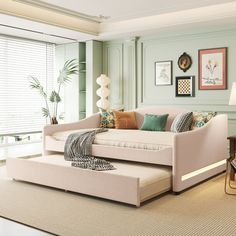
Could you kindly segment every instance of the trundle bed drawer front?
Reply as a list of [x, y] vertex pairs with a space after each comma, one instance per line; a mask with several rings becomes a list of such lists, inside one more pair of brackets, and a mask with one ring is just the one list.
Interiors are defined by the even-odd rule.
[[[135, 177], [112, 174], [112, 170], [106, 172], [87, 170], [74, 167], [71, 167], [69, 161], [67, 166], [54, 164], [31, 160], [23, 159], [9, 158], [7, 161], [7, 175], [13, 179], [25, 181], [71, 191], [90, 195], [113, 200], [127, 203], [139, 206], [140, 204], [140, 199], [139, 178]], [[46, 157], [50, 159], [54, 157]]]

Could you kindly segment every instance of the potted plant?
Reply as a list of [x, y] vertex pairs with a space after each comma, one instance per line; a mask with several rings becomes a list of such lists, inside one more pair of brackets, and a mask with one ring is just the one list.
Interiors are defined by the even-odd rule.
[[[70, 82], [72, 78], [70, 76], [77, 74], [79, 69], [77, 60], [75, 59], [71, 59], [73, 60], [67, 60], [64, 65], [62, 69], [59, 71], [59, 75], [57, 79], [58, 87], [57, 91], [53, 90], [50, 95], [50, 96], [45, 92], [44, 88], [40, 83], [40, 82], [37, 78], [33, 76], [29, 76], [30, 78], [30, 88], [37, 90], [41, 96], [42, 96], [45, 101], [45, 106], [47, 107], [42, 107], [42, 112], [43, 116], [50, 119], [51, 124], [58, 124], [58, 105], [61, 101], [60, 92], [63, 85], [65, 86], [68, 82]], [[51, 104], [51, 106], [49, 106], [49, 101]]]

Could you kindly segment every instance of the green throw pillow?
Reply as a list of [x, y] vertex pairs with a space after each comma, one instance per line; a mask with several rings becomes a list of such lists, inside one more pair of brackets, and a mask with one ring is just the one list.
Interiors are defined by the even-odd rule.
[[144, 121], [141, 127], [141, 130], [156, 131], [165, 131], [165, 128], [167, 120], [169, 114], [159, 115], [145, 114], [144, 119]]

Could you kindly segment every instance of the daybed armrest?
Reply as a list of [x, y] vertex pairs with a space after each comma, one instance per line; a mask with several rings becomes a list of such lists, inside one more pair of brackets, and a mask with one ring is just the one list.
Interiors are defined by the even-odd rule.
[[43, 131], [43, 150], [44, 154], [50, 154], [50, 152], [47, 153], [45, 149], [45, 137], [48, 136], [52, 135], [53, 133], [62, 131], [71, 130], [81, 129], [92, 128], [98, 128], [100, 123], [100, 115], [101, 114], [97, 113], [85, 119], [84, 119], [77, 122], [69, 123], [65, 124], [49, 125], [44, 126]]
[[227, 157], [227, 143], [228, 123], [226, 115], [221, 114], [211, 119], [206, 125], [201, 128], [192, 131], [176, 134], [174, 137], [173, 170], [173, 190], [178, 192], [203, 180], [215, 174], [219, 173], [219, 170], [223, 170], [225, 166], [224, 161]]
[[100, 115], [101, 114], [97, 113], [85, 119], [84, 119], [77, 122], [62, 124], [52, 125], [48, 125], [44, 126], [43, 131], [43, 136], [50, 135], [56, 132], [69, 130], [78, 129], [95, 128], [99, 127], [100, 119]]

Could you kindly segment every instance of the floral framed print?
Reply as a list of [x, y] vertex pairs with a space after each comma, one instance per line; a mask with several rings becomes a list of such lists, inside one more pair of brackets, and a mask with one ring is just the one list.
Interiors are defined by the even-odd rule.
[[220, 90], [227, 89], [227, 49], [228, 48], [224, 47], [223, 48], [203, 49], [199, 50], [199, 90]]
[[157, 61], [159, 62], [155, 62], [155, 84], [156, 86], [165, 85], [172, 85], [172, 61]]
[[180, 77], [176, 77], [176, 97], [194, 97], [195, 95], [195, 77], [193, 76], [178, 76]]

